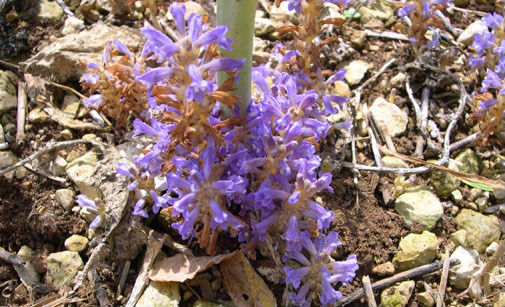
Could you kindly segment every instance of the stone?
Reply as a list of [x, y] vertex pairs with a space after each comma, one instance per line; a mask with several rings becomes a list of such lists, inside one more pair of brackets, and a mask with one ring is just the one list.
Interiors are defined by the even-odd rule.
[[[0, 151], [0, 169], [11, 165], [15, 163], [19, 160], [16, 155], [15, 155], [10, 151]], [[21, 166], [9, 172], [8, 172], [3, 175], [6, 179], [11, 180], [16, 176], [17, 179], [21, 178], [25, 176], [27, 171], [25, 167]]]
[[354, 30], [351, 36], [351, 41], [352, 45], [356, 48], [361, 49], [365, 46], [366, 40], [367, 37], [365, 32], [363, 31], [356, 30], [355, 32]]
[[255, 21], [255, 35], [259, 37], [265, 37], [267, 36], [276, 30], [276, 26], [274, 24], [270, 19], [264, 18], [256, 18]]
[[16, 88], [14, 84], [15, 76], [12, 72], [6, 71], [0, 71], [0, 115], [8, 111], [17, 107], [17, 99]]
[[174, 282], [161, 282], [151, 281], [144, 291], [142, 295], [138, 301], [135, 307], [178, 307], [181, 299], [179, 292], [179, 287], [178, 283]]
[[439, 244], [440, 243], [435, 234], [424, 230], [422, 234], [414, 234], [412, 233], [401, 239], [399, 246], [400, 252], [393, 257], [393, 263], [400, 271], [404, 271], [410, 269], [426, 264], [430, 263], [435, 259]]
[[353, 61], [345, 67], [346, 71], [345, 79], [349, 85], [354, 85], [358, 84], [362, 80], [369, 68], [369, 64], [361, 60], [357, 60]]
[[65, 129], [61, 131], [60, 134], [61, 137], [66, 140], [70, 140], [74, 137], [73, 136], [72, 132], [68, 129]]
[[49, 288], [55, 291], [59, 290], [64, 286], [70, 283], [76, 275], [80, 269], [82, 269], [84, 265], [82, 260], [77, 252], [71, 251], [63, 251], [59, 252], [50, 254], [47, 258], [47, 265], [46, 282]]
[[407, 168], [409, 167], [407, 163], [401, 159], [396, 157], [390, 156], [383, 156], [382, 159], [383, 164], [385, 167], [400, 168]]
[[463, 290], [467, 288], [469, 284], [470, 280], [473, 274], [479, 270], [483, 265], [479, 258], [479, 254], [475, 250], [466, 248], [462, 246], [458, 246], [455, 250], [451, 255], [450, 258], [459, 260], [459, 264], [456, 265], [450, 268], [449, 279], [450, 284], [458, 289]]
[[74, 118], [81, 118], [85, 116], [86, 114], [86, 108], [82, 105], [81, 104], [80, 99], [75, 95], [72, 94], [64, 96], [63, 105], [62, 107], [63, 111], [64, 112], [68, 114]]
[[60, 189], [56, 190], [55, 194], [55, 198], [58, 203], [62, 206], [64, 210], [68, 211], [72, 209], [74, 203], [75, 193], [72, 189], [67, 188], [65, 189]]
[[455, 6], [465, 8], [469, 6], [470, 2], [470, 0], [454, 0], [453, 2]]
[[435, 302], [434, 298], [433, 297], [430, 293], [426, 292], [421, 292], [416, 295], [416, 299], [421, 306], [424, 307], [430, 307], [434, 306]]
[[40, 281], [40, 276], [37, 272], [32, 262], [33, 256], [33, 250], [28, 246], [23, 244], [17, 254], [25, 263], [25, 267], [28, 275], [30, 276], [32, 280], [36, 281]]
[[463, 197], [463, 196], [460, 190], [455, 190], [451, 192], [451, 199], [456, 203], [458, 203], [462, 201]]
[[431, 230], [436, 224], [443, 214], [443, 208], [441, 203], [437, 196], [424, 187], [418, 187], [409, 189], [398, 197], [395, 202], [395, 210], [409, 222], [417, 222], [424, 226], [425, 230]]
[[[454, 176], [444, 171], [438, 170], [433, 170], [430, 175], [431, 180], [431, 184], [433, 187], [437, 195], [441, 197], [447, 197], [460, 186], [461, 181]], [[455, 160], [450, 159], [447, 167], [452, 170], [459, 171], [458, 164]]]
[[27, 118], [29, 122], [34, 123], [44, 123], [49, 121], [50, 120], [50, 116], [43, 110], [43, 107], [41, 107], [37, 106], [28, 113]]
[[351, 95], [351, 91], [349, 86], [346, 82], [342, 81], [337, 81], [334, 83], [333, 94], [343, 97], [348, 97]]
[[89, 240], [85, 237], [80, 235], [76, 235], [74, 234], [65, 240], [64, 244], [65, 248], [70, 251], [79, 252], [83, 251], [87, 248]]
[[457, 40], [457, 42], [467, 46], [471, 45], [473, 42], [473, 38], [475, 34], [480, 33], [486, 31], [488, 31], [487, 26], [483, 21], [479, 20], [477, 20], [469, 25], [459, 36]]
[[492, 306], [495, 307], [505, 307], [505, 292], [500, 292], [497, 297]]
[[85, 29], [85, 26], [84, 21], [74, 16], [68, 16], [65, 20], [64, 25], [62, 31], [62, 35], [67, 35], [80, 32], [81, 31]]
[[459, 171], [467, 173], [476, 174], [480, 173], [480, 162], [476, 154], [469, 148], [464, 150], [457, 155], [455, 159], [458, 163], [457, 165], [459, 170]]
[[406, 129], [408, 121], [408, 115], [402, 110], [394, 104], [389, 102], [382, 97], [378, 97], [374, 102], [370, 108], [370, 111], [373, 115], [380, 129], [387, 131], [390, 136], [396, 136], [400, 135], [404, 133]]
[[484, 252], [487, 246], [494, 241], [498, 241], [500, 236], [500, 224], [499, 220], [496, 216], [492, 215], [487, 216], [475, 211], [467, 209], [462, 209], [455, 219], [459, 229], [465, 229], [467, 233], [465, 242], [465, 246], [474, 249], [478, 252]]
[[58, 38], [27, 61], [22, 63], [24, 70], [28, 73], [49, 77], [56, 82], [65, 83], [69, 80], [79, 81], [86, 69], [84, 65], [80, 65], [81, 61], [96, 63], [101, 63], [103, 49], [106, 43], [115, 39], [119, 40], [134, 52], [143, 43], [143, 37], [140, 33], [139, 30], [125, 26], [120, 27], [109, 25], [102, 23], [96, 23], [88, 29], [76, 34], [72, 34]]
[[99, 189], [94, 185], [94, 181], [92, 177], [96, 171], [98, 160], [97, 154], [91, 151], [79, 157], [74, 160], [67, 165], [66, 169], [66, 173], [69, 178], [76, 184], [82, 194], [86, 194], [90, 199], [101, 198], [101, 194]]
[[407, 80], [407, 76], [405, 73], [401, 72], [391, 78], [390, 83], [391, 81], [391, 86], [395, 88], [403, 88], [404, 85], [406, 80]]
[[61, 24], [64, 17], [64, 13], [62, 9], [56, 1], [41, 0], [37, 16], [37, 18], [41, 23], [54, 25]]
[[68, 165], [67, 161], [62, 157], [59, 155], [57, 155], [50, 165], [50, 170], [52, 174], [56, 176], [60, 176], [61, 174], [65, 173], [66, 166]]
[[392, 262], [388, 261], [388, 262], [383, 263], [376, 266], [372, 269], [372, 273], [373, 273], [380, 276], [388, 276], [393, 275], [396, 271], [394, 266]]
[[296, 14], [296, 12], [288, 9], [288, 4], [290, 4], [286, 1], [283, 1], [278, 8], [276, 5], [272, 5], [270, 11], [270, 19], [275, 22], [282, 22], [289, 21], [295, 24], [298, 24], [298, 20]]
[[197, 300], [193, 305], [193, 307], [224, 307], [224, 305], [210, 302], [209, 301], [201, 300]]
[[379, 19], [383, 21], [387, 21], [389, 19], [394, 16], [394, 12], [395, 8], [393, 6], [392, 2], [388, 0], [379, 0], [362, 7], [358, 10], [361, 16], [360, 21], [366, 23], [372, 19]]
[[488, 256], [492, 256], [498, 249], [499, 248], [499, 244], [498, 243], [494, 241], [486, 248], [485, 252]]
[[397, 284], [382, 291], [381, 296], [381, 307], [403, 307], [407, 305], [410, 298], [415, 287], [415, 281], [408, 280]]
[[253, 52], [263, 52], [266, 50], [268, 43], [267, 41], [262, 39], [258, 37], [254, 37], [253, 42]]
[[466, 240], [467, 232], [465, 229], [461, 229], [454, 232], [449, 235], [449, 240], [455, 244], [456, 246], [460, 246], [460, 245], [464, 246]]

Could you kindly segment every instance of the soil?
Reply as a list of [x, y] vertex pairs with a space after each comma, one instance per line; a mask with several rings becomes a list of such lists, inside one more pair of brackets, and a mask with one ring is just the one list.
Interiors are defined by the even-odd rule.
[[[354, 282], [340, 289], [345, 296], [362, 285], [361, 278], [368, 274], [373, 282], [382, 278], [372, 273], [372, 268], [393, 258], [401, 238], [410, 233], [419, 233], [423, 230], [419, 224], [408, 224], [393, 209], [391, 203], [385, 203], [381, 190], [392, 186], [395, 175], [360, 172], [357, 187], [353, 181], [353, 172], [343, 168], [331, 183], [335, 193], [322, 193], [321, 198], [336, 215], [332, 226], [339, 234], [341, 245], [336, 256], [343, 258], [350, 254], [356, 254], [360, 267]], [[34, 264], [38, 272], [45, 273], [45, 259], [49, 253], [64, 250], [63, 241], [73, 234], [86, 235], [87, 225], [76, 213], [64, 211], [54, 200], [55, 191], [63, 186], [30, 171], [25, 178], [9, 181], [0, 177], [0, 246], [14, 253], [23, 245], [31, 246], [35, 254]], [[394, 56], [398, 61], [362, 92], [362, 102], [370, 105], [378, 97], [388, 97], [391, 91], [390, 78], [403, 71], [402, 67], [414, 59], [409, 43], [375, 38], [367, 38], [364, 49], [358, 50], [352, 60], [360, 59], [372, 64], [366, 79]], [[24, 47], [12, 54], [11, 60], [17, 62], [36, 53], [48, 42], [50, 37], [60, 35], [61, 25], [49, 27], [38, 24], [32, 19], [22, 17], [9, 26], [17, 31], [26, 30], [28, 35]], [[126, 304], [126, 297], [116, 299], [115, 295], [123, 262], [108, 258], [98, 269], [95, 277], [107, 291], [107, 298], [112, 305]], [[51, 125], [33, 125], [23, 146], [12, 149], [18, 157], [26, 157], [49, 141], [57, 139], [62, 127]], [[398, 90], [394, 99], [395, 104], [409, 113], [408, 130], [404, 136], [393, 139], [397, 151], [402, 154], [414, 155], [415, 139], [419, 133], [414, 126], [414, 116], [403, 90]], [[433, 231], [442, 241], [442, 247], [447, 241], [448, 235], [456, 229], [452, 214], [447, 208], [444, 216]], [[82, 301], [73, 305], [78, 306], [100, 305], [92, 289], [84, 287], [77, 292]], [[126, 296], [130, 293], [136, 278], [142, 257], [142, 253], [133, 261], [124, 292]], [[373, 165], [373, 156], [367, 142], [363, 142], [363, 147], [358, 150], [358, 163]], [[0, 263], [0, 283], [18, 279], [11, 265]], [[436, 289], [439, 279], [439, 272], [418, 279], [416, 291], [424, 291], [423, 280]], [[0, 305], [26, 304], [31, 302], [28, 297], [13, 296], [0, 298]], [[362, 23], [352, 21], [342, 32], [343, 40], [349, 42], [351, 31], [363, 29]], [[452, 19], [455, 27], [464, 28], [477, 18], [468, 18], [456, 13]], [[219, 237], [218, 248], [222, 250], [234, 250], [240, 245], [236, 242], [223, 237]], [[283, 302], [284, 285], [273, 283], [266, 278], [278, 301]], [[255, 267], [272, 265], [271, 261], [260, 257], [252, 262]], [[190, 290], [201, 292], [198, 284], [182, 285], [181, 294]], [[428, 174], [416, 176], [416, 184], [429, 184]], [[467, 133], [472, 128], [461, 120], [458, 132]], [[447, 303], [454, 299], [458, 293], [448, 289], [446, 296]], [[446, 115], [454, 110], [455, 104], [437, 106], [445, 109]], [[229, 299], [222, 288], [215, 296], [224, 300]], [[490, 12], [490, 7], [477, 6], [470, 8]], [[416, 96], [420, 96], [420, 84], [413, 84]], [[365, 301], [358, 301], [347, 306], [363, 306]], [[181, 303], [181, 307], [194, 301], [194, 297]], [[152, 223], [159, 229], [163, 229], [159, 222]], [[195, 254], [201, 254], [201, 250], [195, 249]], [[85, 264], [89, 254], [83, 256]], [[174, 232], [170, 234], [178, 238]]]

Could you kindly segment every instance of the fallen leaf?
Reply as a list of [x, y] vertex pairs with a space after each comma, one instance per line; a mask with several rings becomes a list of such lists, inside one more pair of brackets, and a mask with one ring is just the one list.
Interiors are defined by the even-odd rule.
[[272, 292], [264, 281], [256, 272], [248, 260], [242, 252], [238, 252], [232, 257], [223, 261], [220, 265], [220, 269], [223, 276], [223, 280], [225, 287], [235, 306], [268, 307], [273, 307], [277, 306], [275, 298]]
[[179, 254], [175, 256], [167, 258], [163, 258], [155, 262], [149, 275], [149, 278], [154, 281], [171, 282], [183, 282], [194, 277], [199, 273], [206, 270], [213, 265], [218, 264], [236, 254], [234, 253], [236, 252], [217, 256], [211, 256], [195, 257], [184, 254]]
[[48, 114], [52, 120], [56, 122], [62, 126], [66, 128], [80, 130], [103, 130], [103, 128], [93, 123], [81, 121], [81, 120], [74, 119], [66, 113], [56, 108], [55, 108], [49, 106], [44, 108], [44, 112]]

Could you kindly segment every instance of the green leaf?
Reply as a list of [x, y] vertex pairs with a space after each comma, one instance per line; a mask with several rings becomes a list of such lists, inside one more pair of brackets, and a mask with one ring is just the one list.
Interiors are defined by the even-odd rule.
[[482, 190], [492, 192], [493, 190], [493, 188], [487, 185], [480, 183], [474, 183], [469, 181], [463, 180], [462, 179], [463, 183], [464, 183], [472, 187]]

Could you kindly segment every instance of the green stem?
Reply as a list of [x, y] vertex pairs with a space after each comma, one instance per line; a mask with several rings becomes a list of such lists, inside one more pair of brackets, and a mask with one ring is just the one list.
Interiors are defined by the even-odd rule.
[[[228, 30], [227, 36], [234, 41], [231, 51], [221, 50], [222, 57], [227, 57], [237, 59], [246, 59], [244, 66], [238, 75], [239, 79], [236, 90], [232, 93], [240, 99], [241, 116], [244, 116], [251, 99], [251, 70], [252, 54], [254, 31], [255, 15], [257, 4], [257, 0], [217, 0], [217, 25], [228, 25]], [[226, 80], [229, 76], [221, 71], [218, 75], [218, 83], [220, 84]]]

